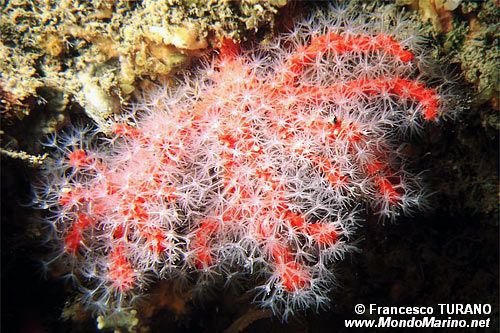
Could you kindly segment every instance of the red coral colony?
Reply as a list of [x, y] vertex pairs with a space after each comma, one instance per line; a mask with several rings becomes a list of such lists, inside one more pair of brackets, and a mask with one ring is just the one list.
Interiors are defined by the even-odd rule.
[[316, 16], [300, 23], [290, 32], [271, 43], [244, 50], [230, 40], [224, 40], [216, 57], [202, 65], [195, 76], [186, 76], [173, 88], [158, 87], [145, 92], [146, 98], [134, 105], [126, 119], [114, 125], [114, 133], [110, 138], [97, 134], [99, 130], [73, 129], [71, 133], [60, 134], [47, 144], [59, 152], [45, 172], [44, 182], [38, 188], [38, 202], [53, 213], [48, 220], [57, 248], [51, 261], [66, 261], [87, 305], [103, 312], [119, 311], [130, 306], [152, 281], [167, 278], [194, 280], [198, 286], [205, 286], [216, 278], [239, 274], [254, 282], [254, 301], [285, 319], [296, 310], [325, 305], [334, 276], [334, 263], [350, 250], [353, 233], [366, 211], [390, 219], [425, 206], [425, 192], [419, 176], [407, 170], [402, 148], [404, 138], [420, 130], [424, 121], [436, 121], [443, 112], [443, 88], [424, 84], [430, 76], [425, 56], [419, 45], [421, 40], [407, 21], [398, 18], [391, 28], [384, 27], [382, 14], [349, 18], [342, 11]]

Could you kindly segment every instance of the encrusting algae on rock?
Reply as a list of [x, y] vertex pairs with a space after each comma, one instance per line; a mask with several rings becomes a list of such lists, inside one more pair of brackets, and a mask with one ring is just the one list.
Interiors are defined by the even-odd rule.
[[500, 47], [497, 42], [500, 29], [500, 13], [497, 2], [493, 0], [477, 1], [454, 0], [440, 1], [427, 0], [423, 1], [413, 0], [397, 0], [398, 5], [406, 5], [418, 10], [420, 14], [416, 16], [424, 22], [430, 22], [431, 28], [426, 28], [429, 34], [441, 40], [441, 46], [433, 52], [447, 64], [458, 64], [463, 72], [463, 78], [475, 87], [474, 104], [478, 105], [489, 102], [494, 109], [500, 110], [498, 99], [500, 92], [500, 84], [498, 80], [499, 73], [498, 64], [500, 60]]
[[[54, 104], [62, 104], [58, 110], [48, 110], [58, 115], [46, 115], [56, 120], [44, 128], [45, 133], [53, 132], [64, 123], [66, 109], [74, 103], [86, 109], [94, 109], [90, 114], [96, 122], [103, 124], [112, 117], [116, 109], [107, 106], [124, 103], [142, 80], [155, 80], [173, 73], [191, 59], [200, 56], [215, 39], [226, 37], [243, 40], [245, 33], [272, 26], [278, 8], [283, 7], [287, 1], [202, 1], [180, 0], [158, 1], [147, 0], [139, 1], [122, 0], [116, 1], [80, 1], [68, 0], [56, 1], [14, 0], [2, 2], [0, 20], [0, 91], [2, 115], [5, 120], [14, 122], [31, 113], [36, 105], [52, 98], [59, 99]], [[99, 90], [103, 107], [97, 110], [85, 91], [89, 89]], [[52, 90], [60, 92], [56, 94], [43, 93]]]

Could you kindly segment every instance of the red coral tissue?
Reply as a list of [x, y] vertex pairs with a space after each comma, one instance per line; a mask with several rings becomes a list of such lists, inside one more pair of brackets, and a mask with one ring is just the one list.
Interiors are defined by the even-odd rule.
[[39, 186], [37, 201], [52, 213], [48, 221], [58, 248], [52, 260], [66, 260], [82, 292], [82, 301], [102, 311], [117, 311], [129, 307], [146, 286], [156, 280], [175, 277], [191, 280], [202, 286], [215, 279], [241, 274], [249, 283], [254, 283], [255, 301], [285, 319], [296, 310], [326, 305], [334, 273], [332, 264], [350, 250], [353, 233], [368, 212], [391, 219], [425, 205], [425, 193], [419, 176], [406, 169], [408, 157], [399, 152], [406, 136], [419, 130], [426, 121], [437, 121], [444, 112], [442, 86], [426, 83], [431, 78], [419, 36], [411, 29], [412, 23], [396, 17], [394, 24], [387, 28], [383, 14], [350, 17], [339, 9], [328, 13], [316, 15], [297, 24], [291, 31], [272, 42], [244, 50], [230, 40], [222, 40], [218, 55], [202, 64], [193, 76], [185, 76], [173, 87], [159, 87], [146, 91], [144, 99], [135, 104], [125, 120], [114, 125], [114, 136], [105, 138], [98, 130], [75, 129], [69, 134], [60, 134], [47, 145], [55, 149], [53, 163], [46, 168], [43, 184]]

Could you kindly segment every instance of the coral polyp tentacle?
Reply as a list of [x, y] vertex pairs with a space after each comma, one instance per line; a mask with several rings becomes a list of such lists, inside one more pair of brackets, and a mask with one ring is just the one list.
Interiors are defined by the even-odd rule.
[[315, 19], [298, 26], [286, 36], [248, 50], [229, 39], [222, 40], [214, 58], [201, 65], [195, 75], [186, 76], [173, 87], [149, 89], [124, 119], [113, 126], [110, 137], [76, 129], [68, 135], [61, 135], [52, 145], [59, 154], [47, 168], [39, 196], [41, 205], [55, 214], [48, 219], [54, 230], [58, 251], [54, 257], [66, 260], [88, 292], [85, 301], [91, 306], [112, 311], [127, 308], [154, 280], [182, 276], [193, 280], [193, 288], [237, 274], [247, 278], [246, 286], [257, 281], [255, 301], [283, 318], [304, 307], [319, 307], [327, 302], [327, 294], [333, 283], [332, 264], [352, 248], [351, 241], [355, 230], [368, 213], [389, 219], [424, 206], [426, 193], [419, 176], [410, 170], [407, 156], [400, 150], [407, 133], [419, 130], [425, 121], [437, 121], [444, 111], [440, 88], [425, 84], [426, 74], [417, 64], [422, 55], [412, 49], [411, 30], [403, 38], [379, 27], [386, 23], [381, 17], [335, 18], [319, 15]]

